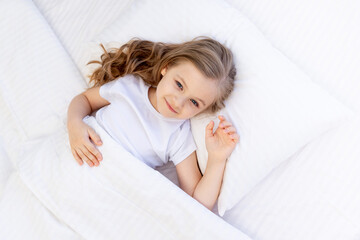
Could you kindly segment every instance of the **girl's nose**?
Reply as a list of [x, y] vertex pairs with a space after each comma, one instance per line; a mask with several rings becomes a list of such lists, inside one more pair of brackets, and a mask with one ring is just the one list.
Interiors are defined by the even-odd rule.
[[179, 110], [183, 108], [186, 102], [186, 99], [183, 97], [177, 97], [174, 102], [174, 104], [177, 110]]

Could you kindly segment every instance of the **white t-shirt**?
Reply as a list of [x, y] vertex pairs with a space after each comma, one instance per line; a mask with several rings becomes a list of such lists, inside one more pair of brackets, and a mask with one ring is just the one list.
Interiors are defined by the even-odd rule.
[[119, 143], [132, 154], [152, 168], [163, 165], [170, 160], [176, 165], [189, 156], [192, 152], [196, 150], [196, 146], [192, 135], [189, 120], [182, 120], [163, 117], [152, 105], [148, 97], [149, 86], [139, 77], [132, 75], [127, 75], [100, 86], [100, 96], [107, 100], [110, 104], [100, 109], [96, 113], [96, 119], [101, 126]]

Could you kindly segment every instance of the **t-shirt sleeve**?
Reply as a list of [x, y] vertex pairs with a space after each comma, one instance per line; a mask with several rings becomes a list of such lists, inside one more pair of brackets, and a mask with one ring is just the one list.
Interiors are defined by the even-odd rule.
[[186, 158], [193, 152], [197, 149], [191, 130], [190, 121], [188, 120], [184, 122], [184, 123], [172, 137], [170, 140], [169, 145], [169, 160], [173, 162], [175, 166], [176, 165], [178, 164]]
[[121, 88], [121, 82], [122, 78], [118, 78], [105, 84], [100, 87], [99, 92], [100, 96], [105, 99], [109, 102], [111, 103], [112, 102], [118, 97], [120, 88]]

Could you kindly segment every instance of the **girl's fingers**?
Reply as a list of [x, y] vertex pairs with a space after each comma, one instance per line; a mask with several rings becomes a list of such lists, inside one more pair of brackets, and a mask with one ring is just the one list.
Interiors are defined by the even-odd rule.
[[213, 134], [214, 121], [210, 121], [208, 125], [206, 127], [206, 137], [210, 137], [214, 135]]
[[95, 146], [90, 142], [89, 143], [85, 145], [85, 146], [90, 153], [94, 156], [95, 156], [95, 157], [97, 161], [101, 161], [102, 160], [102, 156], [101, 154]]
[[219, 115], [218, 117], [220, 121], [222, 121], [226, 120], [224, 116], [223, 115]]
[[223, 130], [224, 132], [230, 134], [236, 132], [236, 129], [232, 126], [230, 126], [226, 128]]
[[239, 139], [240, 137], [236, 132], [236, 130], [234, 126], [230, 122], [226, 121], [225, 117], [221, 115], [218, 116], [218, 117], [220, 121], [219, 126], [221, 128], [222, 128], [224, 133], [228, 133], [227, 134], [231, 139], [232, 141], [236, 143]]
[[233, 125], [229, 122], [225, 120], [224, 121], [220, 121], [219, 126], [219, 127], [224, 128], [231, 126]]
[[87, 146], [84, 146], [82, 150], [83, 152], [94, 165], [97, 166], [99, 165], [99, 163], [96, 157], [88, 150]]
[[82, 160], [74, 149], [72, 149], [72, 153], [75, 159], [81, 167], [82, 163], [83, 165], [83, 160]]
[[230, 136], [234, 141], [238, 141], [240, 137], [238, 134], [234, 133], [235, 134], [231, 134]]
[[77, 152], [82, 160], [86, 162], [91, 168], [94, 164], [91, 160], [92, 159], [89, 159], [87, 155], [85, 155], [87, 154], [83, 152], [86, 150], [82, 150], [80, 147]]
[[88, 129], [88, 133], [90, 137], [90, 138], [95, 144], [99, 146], [103, 144], [102, 143], [100, 136], [91, 128]]

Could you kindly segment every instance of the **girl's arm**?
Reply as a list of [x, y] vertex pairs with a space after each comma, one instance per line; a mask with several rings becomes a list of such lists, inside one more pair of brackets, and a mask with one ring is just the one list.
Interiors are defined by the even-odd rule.
[[102, 159], [101, 153], [97, 149], [93, 143], [97, 145], [101, 145], [101, 139], [95, 132], [92, 128], [83, 122], [83, 118], [91, 113], [96, 110], [110, 103], [104, 99], [100, 96], [99, 91], [100, 87], [96, 87], [89, 89], [73, 98], [70, 104], [68, 109], [68, 113], [67, 124], [70, 144], [72, 153], [77, 162], [82, 165], [84, 160], [86, 162], [91, 166], [97, 166]]
[[234, 149], [239, 139], [239, 136], [232, 124], [226, 121], [224, 117], [219, 116], [220, 122], [219, 126], [214, 134], [213, 132], [214, 122], [212, 121], [206, 126], [206, 145], [208, 153], [208, 162], [203, 176], [202, 177], [197, 166], [197, 161], [195, 152], [176, 166], [180, 186], [183, 190], [210, 210], [212, 210], [219, 195], [223, 177], [226, 161]]
[[210, 210], [212, 210], [214, 206], [219, 195], [220, 190], [223, 177], [223, 173], [225, 168], [225, 161], [218, 163], [212, 161], [208, 161], [204, 175], [202, 177], [197, 165], [197, 159], [194, 151], [190, 156], [177, 165], [176, 166], [177, 173], [180, 186], [181, 189], [198, 201]]

